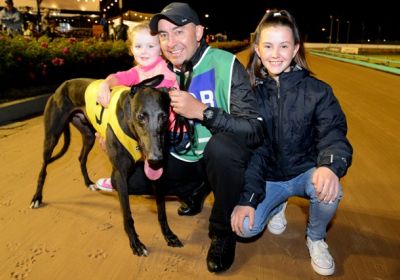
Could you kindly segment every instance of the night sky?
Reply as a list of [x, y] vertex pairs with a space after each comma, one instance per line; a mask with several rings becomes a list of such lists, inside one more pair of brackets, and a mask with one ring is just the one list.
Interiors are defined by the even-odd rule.
[[[333, 16], [332, 42], [336, 42], [338, 33], [336, 19], [339, 18], [339, 43], [346, 43], [348, 37], [349, 43], [366, 43], [368, 39], [373, 43], [395, 43], [400, 41], [400, 22], [397, 8], [395, 8], [395, 0], [381, 0], [372, 5], [366, 4], [367, 1], [349, 0], [322, 0], [318, 1], [292, 0], [252, 0], [240, 1], [244, 4], [235, 4], [238, 0], [225, 1], [211, 0], [197, 0], [195, 1], [182, 1], [190, 4], [198, 13], [204, 25], [208, 27], [207, 32], [211, 34], [220, 33], [227, 34], [230, 40], [236, 39], [241, 40], [249, 37], [249, 35], [255, 28], [267, 9], [275, 8], [286, 9], [295, 16], [304, 40], [308, 42], [328, 42], [331, 22], [330, 16]], [[125, 7], [142, 12], [155, 13], [160, 12], [162, 8], [171, 2], [163, 0], [144, 0], [140, 1], [124, 0]], [[206, 13], [211, 16], [207, 19], [203, 17]]]

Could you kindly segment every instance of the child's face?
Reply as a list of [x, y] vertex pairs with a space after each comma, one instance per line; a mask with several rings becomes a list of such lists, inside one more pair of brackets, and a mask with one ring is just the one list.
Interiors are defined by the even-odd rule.
[[137, 64], [141, 66], [146, 66], [150, 65], [155, 62], [160, 55], [160, 46], [158, 36], [152, 36], [148, 30], [140, 30], [135, 34], [133, 42], [131, 48], [132, 53]]
[[255, 46], [255, 50], [265, 68], [267, 69], [268, 73], [271, 77], [276, 78], [280, 73], [290, 71], [290, 65], [297, 52], [299, 48], [299, 45], [295, 45], [293, 36], [292, 31], [289, 27], [285, 26], [269, 26], [261, 31], [259, 43]]

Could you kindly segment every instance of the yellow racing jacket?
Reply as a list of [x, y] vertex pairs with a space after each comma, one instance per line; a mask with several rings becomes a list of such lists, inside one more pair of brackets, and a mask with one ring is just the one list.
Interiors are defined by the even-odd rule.
[[86, 114], [96, 131], [106, 140], [106, 133], [107, 125], [111, 125], [110, 126], [119, 141], [132, 156], [135, 161], [138, 161], [142, 159], [142, 154], [138, 142], [126, 134], [124, 132], [121, 127], [117, 118], [116, 110], [117, 104], [122, 92], [130, 89], [129, 87], [123, 86], [117, 86], [112, 88], [112, 96], [110, 102], [109, 107], [105, 108], [96, 101], [100, 84], [104, 80], [96, 80], [87, 87], [85, 94]]

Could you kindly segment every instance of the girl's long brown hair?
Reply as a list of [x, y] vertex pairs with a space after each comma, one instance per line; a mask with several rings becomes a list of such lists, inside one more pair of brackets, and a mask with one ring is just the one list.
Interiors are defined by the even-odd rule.
[[258, 25], [254, 34], [254, 38], [251, 46], [251, 50], [249, 62], [247, 66], [247, 70], [249, 74], [250, 78], [251, 85], [254, 87], [256, 84], [256, 79], [265, 79], [268, 75], [267, 71], [262, 64], [260, 59], [255, 51], [255, 45], [259, 44], [260, 36], [261, 32], [266, 28], [272, 26], [285, 26], [289, 27], [292, 31], [295, 45], [299, 45], [299, 49], [292, 62], [292, 65], [298, 65], [304, 69], [310, 71], [306, 60], [305, 53], [304, 44], [300, 36], [300, 34], [294, 18], [288, 11], [284, 10], [268, 10]]

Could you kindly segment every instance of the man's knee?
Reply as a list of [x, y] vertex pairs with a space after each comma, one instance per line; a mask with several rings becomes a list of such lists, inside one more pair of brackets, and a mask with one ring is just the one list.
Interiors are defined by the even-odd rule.
[[247, 150], [245, 146], [234, 134], [230, 133], [217, 133], [211, 137], [204, 150], [204, 155], [205, 159], [215, 159], [217, 158], [226, 160], [229, 159], [242, 158], [240, 159], [246, 158]]

